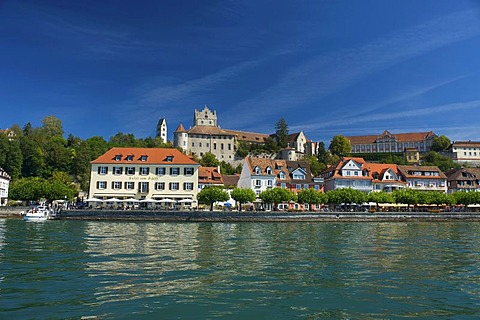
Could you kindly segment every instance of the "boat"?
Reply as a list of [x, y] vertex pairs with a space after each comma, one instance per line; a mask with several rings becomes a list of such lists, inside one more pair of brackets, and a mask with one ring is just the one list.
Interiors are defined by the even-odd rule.
[[53, 211], [46, 206], [40, 205], [41, 206], [36, 206], [29, 209], [25, 214], [23, 218], [24, 221], [45, 221], [52, 218]]

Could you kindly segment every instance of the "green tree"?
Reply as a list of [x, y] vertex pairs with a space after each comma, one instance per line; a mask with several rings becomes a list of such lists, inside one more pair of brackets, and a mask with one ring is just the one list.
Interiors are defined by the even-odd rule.
[[200, 164], [204, 167], [215, 167], [219, 166], [220, 162], [219, 162], [214, 154], [209, 152], [206, 152], [202, 157], [200, 160]]
[[243, 158], [247, 156], [251, 150], [251, 144], [245, 141], [241, 141], [237, 143], [236, 150], [236, 156], [240, 158]]
[[337, 156], [335, 160], [334, 158], [330, 152], [330, 151], [325, 148], [325, 146], [324, 142], [319, 142], [318, 144], [317, 153], [317, 157], [318, 161], [326, 166], [326, 165], [333, 164], [338, 160], [338, 157]]
[[367, 200], [367, 196], [364, 192], [350, 188], [339, 188], [341, 189], [330, 190], [326, 193], [328, 197], [328, 203], [337, 204], [335, 205], [344, 204], [362, 204]]
[[324, 193], [311, 188], [307, 189], [304, 189], [300, 190], [297, 194], [298, 202], [302, 204], [309, 204], [310, 208], [314, 205], [319, 204], [325, 204], [328, 200], [328, 196]]
[[43, 125], [41, 129], [42, 134], [49, 138], [54, 137], [64, 137], [64, 132], [61, 121], [53, 115], [45, 117], [42, 121]]
[[12, 179], [17, 179], [21, 177], [23, 161], [23, 156], [19, 140], [15, 139], [16, 140], [8, 141], [6, 154], [4, 162], [2, 166], [5, 171], [10, 175]]
[[350, 142], [345, 136], [341, 135], [338, 135], [334, 136], [330, 144], [329, 149], [332, 155], [338, 155], [336, 156], [342, 157], [347, 156], [351, 151], [351, 146]]
[[9, 198], [13, 200], [18, 200], [30, 202], [40, 200], [44, 195], [44, 191], [43, 189], [45, 185], [45, 179], [38, 177], [29, 177], [27, 178], [23, 178], [16, 180], [12, 181], [10, 185], [9, 192]]
[[197, 196], [199, 203], [204, 204], [206, 204], [210, 206], [210, 211], [213, 211], [213, 204], [216, 202], [223, 202], [228, 200], [229, 199], [229, 195], [226, 191], [219, 187], [213, 186], [206, 186], [199, 192]]
[[278, 209], [278, 205], [279, 203], [288, 202], [292, 200], [295, 201], [296, 199], [296, 195], [291, 191], [287, 189], [281, 188], [271, 188], [273, 189], [268, 189], [260, 193], [259, 197], [260, 197], [265, 204], [273, 204], [273, 209], [276, 210]]
[[449, 157], [440, 155], [439, 153], [434, 151], [430, 151], [421, 157], [421, 161], [422, 165], [427, 166], [436, 166], [442, 171], [447, 171], [448, 169], [461, 167], [457, 164], [450, 158]]
[[283, 117], [279, 119], [279, 120], [275, 125], [275, 140], [277, 143], [278, 147], [282, 148], [286, 148], [288, 145], [288, 139], [289, 131], [288, 126], [284, 118]]
[[250, 189], [240, 188], [234, 188], [231, 192], [230, 196], [237, 202], [238, 202], [238, 210], [241, 211], [242, 205], [242, 204], [250, 202], [254, 202], [256, 199], [256, 195], [254, 191]]
[[220, 170], [221, 174], [228, 175], [232, 175], [236, 173], [236, 168], [232, 166], [233, 165], [227, 162], [223, 161], [221, 162], [220, 163]]
[[309, 162], [311, 173], [312, 171], [313, 176], [318, 176], [326, 167], [326, 165], [325, 164], [318, 161], [317, 157], [316, 157], [312, 155], [305, 158], [305, 160]]
[[376, 203], [377, 211], [380, 203], [393, 203], [396, 201], [395, 200], [392, 194], [384, 191], [379, 191], [381, 192], [370, 192], [367, 197], [367, 201]]
[[451, 143], [450, 139], [444, 135], [440, 135], [442, 136], [438, 136], [433, 139], [431, 149], [433, 151], [440, 152], [445, 151], [450, 147]]
[[111, 137], [110, 138], [108, 144], [109, 148], [118, 147], [136, 147], [137, 145], [136, 140], [133, 134], [125, 134], [121, 132], [120, 132], [115, 135]]
[[415, 205], [419, 203], [419, 191], [411, 189], [398, 189], [400, 190], [395, 190], [392, 194], [397, 204], [407, 204], [409, 209], [411, 205]]

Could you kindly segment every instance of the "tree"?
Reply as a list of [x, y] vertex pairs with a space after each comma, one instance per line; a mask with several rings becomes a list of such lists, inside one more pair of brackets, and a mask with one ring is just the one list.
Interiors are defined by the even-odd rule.
[[110, 139], [108, 143], [109, 148], [116, 147], [136, 147], [136, 140], [133, 134], [125, 134], [121, 132], [119, 132], [114, 136], [110, 137]]
[[384, 191], [379, 191], [381, 192], [370, 192], [367, 197], [367, 201], [376, 203], [377, 211], [380, 203], [393, 203], [396, 201], [395, 200], [392, 194]]
[[260, 197], [265, 204], [273, 204], [274, 206], [274, 210], [277, 210], [277, 207], [279, 203], [291, 201], [296, 199], [296, 195], [291, 191], [287, 189], [281, 188], [271, 188], [273, 189], [268, 189], [260, 193], [259, 197]]
[[327, 165], [335, 163], [336, 161], [330, 152], [330, 151], [325, 148], [325, 146], [324, 142], [320, 142], [318, 143], [317, 152], [317, 157], [318, 161], [326, 166]]
[[311, 188], [307, 189], [304, 189], [300, 190], [297, 194], [298, 202], [303, 204], [304, 203], [309, 204], [310, 208], [313, 205], [326, 203], [328, 199], [325, 193], [316, 190]]
[[330, 144], [329, 149], [332, 155], [336, 155], [340, 157], [343, 157], [347, 155], [351, 152], [351, 146], [350, 142], [347, 138], [342, 135], [338, 135], [334, 136]]
[[214, 154], [209, 152], [206, 152], [202, 157], [200, 160], [200, 164], [204, 167], [218, 167], [220, 163]]
[[21, 200], [29, 202], [33, 201], [37, 201], [41, 199], [44, 195], [44, 191], [45, 179], [38, 177], [28, 177], [15, 180], [11, 183], [9, 190], [9, 198], [13, 200]]
[[440, 152], [445, 151], [450, 147], [451, 143], [450, 139], [444, 135], [440, 135], [442, 136], [438, 136], [433, 139], [431, 149], [433, 151]]
[[460, 167], [460, 165], [455, 163], [452, 159], [446, 156], [443, 156], [439, 154], [440, 153], [434, 151], [430, 151], [421, 157], [422, 165], [425, 165], [436, 166], [442, 171], [446, 171], [449, 169], [456, 168]]
[[289, 131], [288, 126], [284, 118], [283, 117], [276, 123], [275, 128], [275, 140], [280, 148], [286, 148], [288, 145], [288, 139]]
[[62, 137], [62, 139], [64, 135], [64, 131], [62, 125], [61, 120], [57, 119], [55, 116], [51, 115], [46, 117], [42, 120], [43, 125], [41, 129], [42, 133], [47, 137], [49, 138], [54, 137]]
[[361, 191], [350, 188], [341, 188], [339, 189], [331, 190], [327, 191], [328, 203], [337, 204], [337, 205], [342, 204], [361, 204], [365, 202], [367, 198], [367, 195]]
[[230, 196], [237, 202], [239, 203], [239, 211], [241, 211], [242, 205], [242, 204], [250, 202], [254, 202], [256, 199], [256, 195], [254, 191], [250, 189], [240, 188], [234, 188], [231, 192]]
[[197, 196], [199, 203], [204, 204], [208, 204], [210, 207], [210, 211], [213, 211], [213, 204], [216, 202], [223, 202], [228, 200], [229, 199], [229, 195], [226, 191], [219, 187], [213, 186], [206, 186], [199, 192]]
[[400, 190], [395, 190], [392, 194], [397, 204], [407, 204], [409, 209], [411, 205], [415, 205], [419, 203], [419, 191], [418, 191], [411, 189], [398, 189]]
[[316, 157], [312, 155], [305, 158], [309, 163], [311, 172], [314, 176], [318, 176], [326, 167], [326, 165], [325, 164], [318, 161], [317, 157]]
[[23, 156], [19, 140], [14, 139], [16, 140], [8, 141], [7, 147], [7, 151], [5, 161], [2, 166], [5, 171], [10, 175], [12, 179], [16, 179], [21, 177], [23, 161]]

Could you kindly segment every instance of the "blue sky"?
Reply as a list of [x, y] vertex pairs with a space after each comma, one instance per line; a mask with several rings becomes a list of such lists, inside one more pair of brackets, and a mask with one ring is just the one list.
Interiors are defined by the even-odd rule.
[[453, 140], [480, 140], [480, 2], [463, 0], [305, 1], [125, 1], [119, 0], [103, 1], [13, 1], [0, 1], [0, 128], [4, 129], [14, 124], [40, 126], [44, 117], [53, 115], [61, 120], [66, 133], [85, 139], [99, 134], [107, 140], [118, 132], [131, 133], [140, 138], [155, 135], [155, 127], [160, 117], [166, 117], [170, 137], [181, 121], [187, 129], [192, 125], [194, 108], [201, 109], [206, 105], [218, 112], [219, 125], [224, 128], [272, 134], [276, 122], [282, 117], [286, 119], [291, 133], [303, 130], [310, 140], [329, 142], [335, 134], [351, 135], [380, 134], [384, 129], [394, 133], [432, 130]]

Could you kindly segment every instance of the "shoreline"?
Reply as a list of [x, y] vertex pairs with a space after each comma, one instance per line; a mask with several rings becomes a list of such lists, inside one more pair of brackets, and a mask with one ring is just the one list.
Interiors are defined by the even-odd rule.
[[148, 221], [171, 222], [401, 222], [414, 221], [437, 222], [460, 221], [480, 221], [480, 212], [447, 212], [441, 213], [419, 212], [380, 212], [376, 213], [362, 212], [275, 212], [260, 212], [214, 211], [156, 211], [134, 210], [129, 211], [107, 210], [69, 210], [60, 212], [58, 219], [63, 220], [86, 220], [119, 221]]

